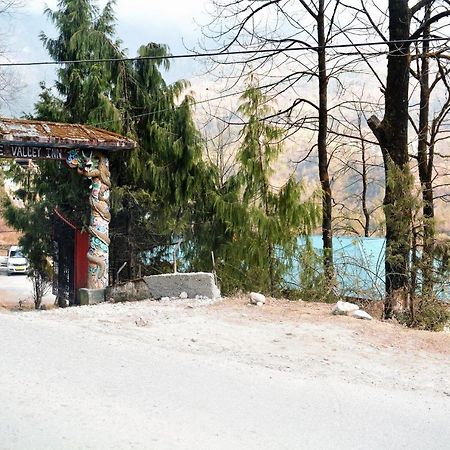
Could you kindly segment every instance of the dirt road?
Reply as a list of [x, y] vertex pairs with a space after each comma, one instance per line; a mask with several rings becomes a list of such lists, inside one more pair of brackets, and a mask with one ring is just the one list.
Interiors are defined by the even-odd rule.
[[276, 449], [448, 449], [450, 434], [448, 419], [450, 412], [450, 336], [405, 330], [396, 325], [330, 316], [328, 306], [271, 302], [263, 308], [250, 307], [240, 298], [212, 305], [191, 301], [174, 303], [146, 302], [21, 313], [0, 312], [0, 337], [2, 344], [0, 359], [0, 449], [149, 449], [153, 450], [204, 449]]

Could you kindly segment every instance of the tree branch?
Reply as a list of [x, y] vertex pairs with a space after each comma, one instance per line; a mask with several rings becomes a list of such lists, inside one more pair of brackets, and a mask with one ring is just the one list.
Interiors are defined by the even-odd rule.
[[421, 35], [427, 27], [445, 17], [446, 17], [450, 16], [450, 10], [446, 10], [432, 17], [428, 20], [423, 23], [409, 38], [409, 40], [413, 41], [420, 37]]

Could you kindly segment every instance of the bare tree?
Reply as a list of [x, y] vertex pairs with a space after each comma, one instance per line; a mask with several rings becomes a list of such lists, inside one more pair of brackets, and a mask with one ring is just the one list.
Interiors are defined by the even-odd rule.
[[40, 309], [42, 302], [44, 296], [49, 293], [52, 285], [51, 281], [47, 273], [39, 270], [34, 270], [28, 275], [31, 279], [33, 288], [33, 297], [35, 309]]
[[[442, 7], [442, 2], [429, 2], [424, 6], [422, 18], [412, 17], [423, 29], [422, 41], [416, 43], [412, 57], [411, 75], [418, 81], [419, 88], [418, 119], [414, 126], [417, 136], [417, 153], [418, 171], [422, 195], [422, 238], [423, 246], [421, 266], [422, 270], [422, 294], [423, 298], [432, 296], [434, 280], [433, 260], [435, 232], [434, 181], [438, 174], [435, 167], [436, 149], [438, 142], [448, 137], [446, 120], [450, 111], [450, 86], [448, 80], [450, 69], [446, 53], [448, 46], [439, 42], [433, 46], [432, 37], [437, 37], [437, 30], [432, 30], [430, 18], [434, 15], [445, 11]], [[444, 30], [441, 24], [439, 31], [442, 35]], [[441, 100], [433, 102], [433, 96]]]
[[424, 21], [415, 31], [411, 32], [411, 17], [423, 8], [433, 3], [433, 0], [421, 0], [410, 8], [407, 0], [389, 0], [389, 49], [386, 87], [384, 92], [385, 106], [384, 118], [380, 121], [375, 115], [369, 118], [368, 123], [380, 145], [383, 155], [385, 174], [385, 192], [384, 205], [386, 220], [386, 256], [385, 260], [386, 284], [385, 317], [392, 317], [397, 305], [406, 305], [409, 288], [409, 261], [411, 244], [412, 206], [412, 187], [413, 183], [409, 165], [409, 148], [408, 144], [410, 64], [411, 57], [410, 50], [411, 43], [420, 38], [429, 26], [446, 16], [450, 15], [450, 11], [440, 12]]
[[[7, 68], [1, 68], [0, 73], [0, 107], [10, 104], [11, 101], [21, 86], [14, 71]], [[22, 0], [0, 0], [0, 16], [5, 23], [9, 22], [17, 10], [25, 4]], [[0, 55], [4, 58], [8, 59], [8, 51], [7, 34], [4, 30], [5, 26], [1, 26], [3, 31], [0, 31]]]
[[355, 110], [350, 110], [350, 118], [343, 114], [342, 123], [344, 127], [343, 134], [345, 138], [342, 145], [342, 150], [334, 155], [334, 159], [338, 161], [339, 167], [333, 170], [333, 184], [335, 192], [336, 212], [334, 219], [334, 229], [339, 233], [361, 235], [368, 237], [383, 232], [383, 223], [375, 216], [382, 205], [379, 194], [383, 191], [383, 175], [382, 162], [378, 156], [375, 148], [376, 142], [372, 140], [370, 130], [365, 126], [366, 120], [363, 111], [367, 106], [363, 101], [355, 102]]
[[[229, 56], [217, 58], [212, 69], [220, 67], [225, 73], [228, 81], [227, 90], [237, 86], [243, 76], [250, 72], [257, 74], [261, 80], [260, 85], [269, 98], [278, 98], [280, 107], [277, 113], [266, 118], [285, 128], [289, 138], [298, 133], [311, 133], [313, 142], [309, 149], [302, 149], [297, 153], [306, 154], [300, 161], [306, 161], [310, 155], [315, 154], [322, 193], [322, 232], [325, 272], [330, 279], [333, 275], [332, 228], [332, 191], [330, 171], [330, 144], [336, 138], [329, 132], [333, 125], [332, 114], [341, 102], [340, 97], [344, 90], [339, 75], [353, 70], [359, 55], [349, 55], [345, 57], [327, 49], [345, 33], [352, 35], [353, 14], [346, 14], [341, 0], [298, 0], [267, 0], [263, 1], [251, 0], [238, 1], [212, 0], [215, 7], [213, 22], [205, 29], [205, 36], [218, 42], [218, 50]], [[235, 56], [238, 51], [246, 51], [243, 55]], [[329, 102], [331, 93], [333, 101]]]

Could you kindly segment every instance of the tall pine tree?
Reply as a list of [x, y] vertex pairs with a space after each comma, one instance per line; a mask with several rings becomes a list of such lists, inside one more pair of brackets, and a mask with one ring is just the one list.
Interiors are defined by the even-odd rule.
[[[90, 124], [128, 135], [138, 141], [138, 149], [127, 154], [121, 153], [111, 157], [113, 219], [111, 225], [112, 246], [111, 251], [113, 272], [126, 260], [129, 278], [137, 275], [138, 255], [155, 247], [170, 243], [171, 236], [180, 235], [189, 227], [190, 208], [206, 176], [206, 170], [201, 153], [201, 141], [192, 120], [191, 99], [182, 95], [188, 85], [184, 80], [167, 86], [162, 73], [169, 68], [167, 46], [150, 43], [139, 48], [138, 56], [155, 56], [154, 60], [66, 63], [58, 70], [55, 87], [42, 86], [41, 95], [32, 118], [36, 119]], [[79, 61], [122, 58], [126, 55], [116, 34], [113, 10], [114, 1], [109, 1], [101, 11], [92, 0], [59, 0], [56, 10], [47, 9], [45, 13], [55, 26], [58, 33], [56, 39], [41, 33], [43, 45], [55, 61]], [[70, 218], [81, 226], [88, 217], [88, 182], [60, 163], [40, 163], [34, 176], [32, 189], [37, 193], [38, 202], [29, 204], [28, 210], [19, 212], [30, 219], [21, 221], [21, 228], [26, 235], [36, 231], [25, 225], [32, 222], [33, 214], [40, 214], [44, 208], [47, 225], [42, 231], [43, 236], [49, 230], [49, 217], [53, 208], [57, 206]], [[14, 219], [13, 206], [9, 205], [11, 221], [19, 226]], [[28, 175], [18, 174], [22, 182]]]
[[266, 118], [273, 112], [268, 99], [262, 93], [255, 81], [252, 79], [241, 99], [241, 104], [238, 111], [247, 119], [242, 131], [241, 142], [237, 155], [239, 166], [238, 172], [227, 181], [226, 192], [215, 194], [215, 220], [223, 223], [222, 227], [231, 238], [223, 244], [219, 260], [223, 263], [219, 270], [226, 292], [236, 289], [249, 290], [259, 290], [275, 295], [279, 294], [285, 287], [283, 279], [290, 267], [297, 252], [297, 240], [300, 235], [310, 233], [316, 224], [320, 211], [313, 201], [302, 201], [303, 187], [292, 175], [281, 188], [273, 188], [274, 165], [282, 152], [284, 132]]

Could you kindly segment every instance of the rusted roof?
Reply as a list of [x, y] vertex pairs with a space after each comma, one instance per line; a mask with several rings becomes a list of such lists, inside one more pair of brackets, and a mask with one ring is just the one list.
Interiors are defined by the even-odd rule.
[[50, 147], [54, 146], [72, 148], [87, 147], [110, 151], [133, 149], [136, 145], [135, 141], [118, 134], [101, 129], [86, 125], [62, 123], [5, 118], [0, 118], [0, 141], [5, 142], [10, 142], [33, 143], [45, 145]]

